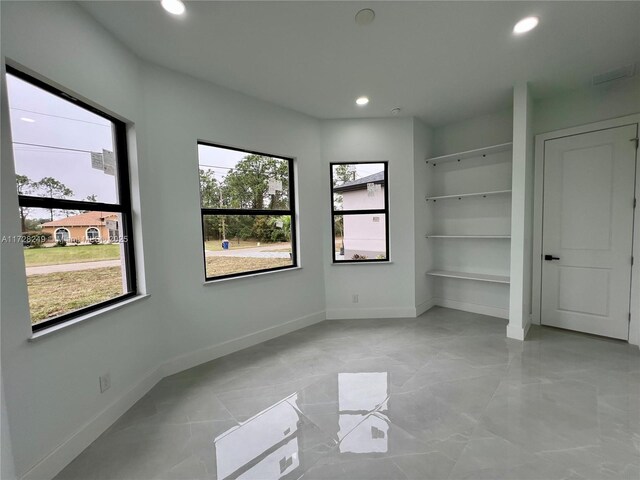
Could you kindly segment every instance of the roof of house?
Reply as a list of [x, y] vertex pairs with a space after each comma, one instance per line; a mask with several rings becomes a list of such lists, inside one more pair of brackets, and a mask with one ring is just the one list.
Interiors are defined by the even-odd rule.
[[84, 226], [100, 226], [105, 225], [105, 218], [114, 216], [115, 214], [111, 212], [91, 211], [87, 212], [52, 221], [42, 224], [43, 227], [61, 227]]
[[339, 186], [334, 187], [333, 190], [335, 192], [341, 192], [353, 190], [363, 189], [367, 188], [367, 184], [372, 183], [377, 183], [381, 184], [384, 183], [384, 176], [386, 172], [383, 171], [355, 180], [347, 182]]

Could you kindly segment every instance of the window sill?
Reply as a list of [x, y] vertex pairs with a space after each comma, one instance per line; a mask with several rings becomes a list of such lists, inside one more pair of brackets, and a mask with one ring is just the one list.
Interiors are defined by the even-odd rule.
[[394, 264], [394, 262], [392, 261], [380, 261], [378, 262], [333, 262], [332, 261], [331, 266], [344, 266], [365, 265], [387, 265]]
[[294, 266], [296, 267], [285, 268], [281, 269], [244, 275], [234, 277], [224, 278], [215, 280], [207, 280], [203, 282], [204, 286], [226, 282], [240, 280], [249, 278], [253, 278], [265, 275], [270, 275], [284, 272], [288, 272], [302, 269], [302, 266]]
[[68, 321], [33, 333], [28, 339], [29, 342], [35, 342], [56, 333], [78, 324], [83, 323], [96, 317], [112, 312], [130, 304], [143, 300], [151, 296], [149, 294], [141, 294], [131, 298], [127, 298], [121, 302], [111, 305], [99, 310], [80, 316]]

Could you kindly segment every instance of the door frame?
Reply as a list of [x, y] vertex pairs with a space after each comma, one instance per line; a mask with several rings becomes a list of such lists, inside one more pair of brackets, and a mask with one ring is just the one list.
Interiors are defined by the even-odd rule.
[[[533, 229], [532, 286], [532, 324], [541, 325], [542, 255], [543, 229], [544, 162], [545, 142], [550, 140], [635, 124], [640, 134], [640, 113], [621, 117], [578, 126], [539, 134], [535, 136], [534, 167], [534, 206]], [[630, 308], [631, 317], [629, 327], [629, 343], [640, 346], [640, 205], [634, 212], [633, 240], [632, 254], [636, 259], [632, 268]], [[635, 196], [640, 199], [640, 170], [638, 150], [636, 150], [636, 163]]]

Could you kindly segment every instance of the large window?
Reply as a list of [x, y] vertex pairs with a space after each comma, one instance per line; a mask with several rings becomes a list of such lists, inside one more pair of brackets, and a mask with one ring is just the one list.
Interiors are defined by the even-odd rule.
[[22, 235], [10, 238], [2, 238], [3, 242], [18, 241], [23, 244], [32, 328], [36, 331], [120, 301], [136, 294], [136, 286], [125, 123], [19, 71], [7, 66], [7, 78], [12, 136]]
[[388, 223], [389, 219], [388, 211], [387, 162], [368, 162], [364, 163], [330, 163], [332, 191], [332, 237], [333, 263], [385, 262], [389, 260]]
[[293, 163], [291, 159], [199, 142], [198, 147], [205, 279], [213, 280], [275, 270], [285, 269], [297, 266]]

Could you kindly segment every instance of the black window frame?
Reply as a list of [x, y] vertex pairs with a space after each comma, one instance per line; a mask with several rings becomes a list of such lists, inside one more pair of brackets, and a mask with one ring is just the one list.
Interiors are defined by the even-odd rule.
[[[350, 263], [350, 264], [373, 263], [381, 263], [390, 262], [389, 223], [388, 171], [388, 161], [366, 161], [362, 162], [352, 161], [343, 161], [339, 162], [330, 162], [330, 173], [331, 216], [332, 246], [332, 263], [337, 264]], [[339, 210], [335, 210], [334, 191], [334, 181], [333, 176], [334, 166], [343, 165], [365, 165], [369, 164], [384, 164], [384, 180], [383, 184], [384, 194], [384, 209], [361, 209]], [[385, 221], [385, 238], [386, 258], [382, 259], [370, 259], [358, 260], [350, 259], [336, 260], [335, 233], [335, 216], [362, 215], [376, 215], [374, 214], [384, 215]]]
[[[249, 276], [257, 274], [293, 269], [298, 267], [297, 243], [296, 198], [295, 191], [294, 158], [219, 144], [206, 141], [198, 140], [197, 145], [212, 147], [283, 160], [288, 161], [289, 189], [289, 209], [248, 209], [226, 208], [208, 208], [202, 207], [200, 185], [198, 186], [200, 202], [200, 220], [202, 235], [202, 250], [205, 282], [214, 282], [225, 279]], [[206, 238], [205, 236], [204, 217], [210, 215], [229, 215], [247, 216], [266, 215], [266, 216], [289, 215], [291, 219], [291, 234], [292, 264], [283, 266], [249, 271], [211, 277], [207, 276], [207, 271], [205, 245]], [[198, 157], [198, 170], [200, 167], [200, 161]]]
[[122, 302], [138, 295], [137, 277], [135, 257], [133, 221], [133, 215], [131, 205], [131, 198], [127, 133], [127, 126], [125, 122], [61, 90], [10, 65], [5, 64], [6, 74], [9, 74], [104, 118], [113, 124], [114, 148], [114, 153], [116, 160], [118, 203], [93, 202], [78, 200], [60, 199], [23, 195], [18, 195], [19, 206], [49, 209], [102, 211], [121, 214], [121, 234], [125, 240], [123, 273], [127, 282], [127, 292], [119, 296], [41, 321], [31, 326], [34, 333], [72, 320]]

